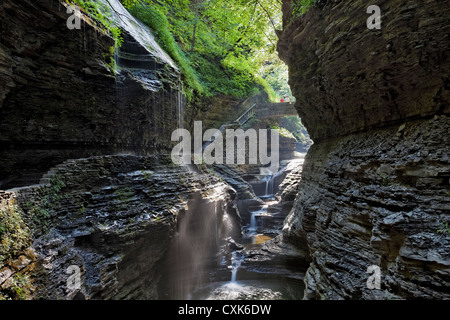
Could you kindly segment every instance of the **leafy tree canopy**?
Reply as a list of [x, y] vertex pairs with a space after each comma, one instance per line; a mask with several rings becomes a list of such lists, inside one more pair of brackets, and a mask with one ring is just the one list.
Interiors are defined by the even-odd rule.
[[289, 92], [287, 84], [287, 69], [281, 64], [275, 51], [277, 40], [275, 29], [281, 29], [281, 0], [121, 0], [125, 7], [134, 15], [152, 28], [164, 49], [177, 61], [182, 71], [188, 92], [195, 92], [207, 96], [219, 93], [228, 94], [241, 98], [246, 97], [264, 87], [273, 100]]

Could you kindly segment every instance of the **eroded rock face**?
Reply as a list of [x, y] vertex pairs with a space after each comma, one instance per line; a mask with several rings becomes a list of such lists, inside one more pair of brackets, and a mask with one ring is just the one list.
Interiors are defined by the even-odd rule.
[[[313, 260], [306, 277], [308, 298], [348, 299], [355, 298], [373, 299], [378, 298], [449, 298], [450, 237], [447, 231], [437, 232], [448, 221], [450, 199], [448, 195], [449, 169], [449, 146], [438, 143], [443, 136], [448, 135], [450, 121], [448, 117], [442, 116], [429, 121], [408, 122], [400, 132], [398, 128], [381, 129], [315, 145], [306, 160], [295, 210], [291, 213], [297, 219], [291, 222], [291, 233], [306, 236]], [[381, 290], [369, 290], [366, 284], [368, 278], [367, 267], [377, 265], [381, 271]]]
[[[284, 1], [284, 30], [279, 43], [279, 54], [289, 66], [291, 87], [297, 99], [296, 107], [314, 142], [306, 158], [294, 207], [287, 219], [283, 233], [289, 243], [307, 244], [312, 260], [305, 277], [305, 299], [370, 299], [413, 298], [448, 299], [450, 282], [450, 236], [445, 226], [449, 221], [449, 204], [450, 152], [447, 140], [450, 132], [448, 79], [450, 64], [446, 49], [449, 45], [449, 9], [444, 1], [411, 2], [407, 1], [386, 1], [380, 6], [382, 13], [382, 30], [367, 30], [366, 25], [366, 3], [362, 1], [320, 1], [320, 5], [294, 21], [290, 20], [289, 1]], [[372, 265], [380, 270], [380, 288], [370, 289], [366, 282], [372, 274], [367, 272]]]
[[290, 86], [295, 97], [297, 110], [310, 135], [315, 142], [328, 138], [399, 122], [405, 119], [417, 118], [450, 112], [450, 71], [448, 54], [450, 27], [449, 23], [450, 9], [445, 0], [433, 1], [385, 1], [380, 7], [382, 15], [381, 30], [369, 30], [366, 25], [368, 2], [363, 0], [349, 2], [341, 0], [321, 1], [320, 8], [311, 8], [308, 13], [290, 23], [290, 0], [284, 0], [284, 28], [278, 46], [279, 55], [289, 66]]
[[[33, 281], [33, 298], [63, 299], [160, 299], [160, 279], [177, 279], [177, 274], [166, 268], [162, 268], [162, 262], [169, 255], [174, 244], [181, 242], [186, 246], [174, 256], [184, 259], [180, 265], [186, 267], [196, 261], [196, 274], [200, 274], [203, 266], [199, 264], [199, 256], [190, 256], [193, 251], [200, 252], [201, 244], [209, 247], [203, 251], [202, 260], [215, 260], [217, 248], [225, 243], [227, 238], [240, 233], [240, 216], [234, 204], [235, 191], [215, 177], [202, 175], [195, 175], [186, 168], [173, 165], [167, 156], [127, 156], [95, 156], [87, 159], [69, 160], [53, 169], [49, 174], [65, 184], [52, 195], [50, 203], [42, 203], [42, 186], [33, 186], [7, 190], [1, 198], [12, 197], [23, 210], [34, 233], [33, 249], [37, 256], [36, 266], [29, 275]], [[209, 233], [195, 232], [196, 228], [186, 227], [184, 221], [201, 223], [208, 221]], [[80, 270], [80, 288], [73, 287], [73, 272], [72, 265]], [[37, 215], [46, 210], [51, 216]], [[45, 188], [54, 189], [55, 185], [51, 184]], [[35, 222], [35, 218], [39, 218], [39, 223]]]
[[[140, 154], [170, 151], [172, 131], [180, 126], [180, 105], [182, 98], [178, 81], [178, 72], [173, 65], [142, 46], [125, 30], [122, 34], [125, 40], [119, 56], [122, 67], [116, 70], [117, 74], [111, 70], [113, 39], [96, 28], [88, 18], [82, 17], [80, 30], [67, 28], [66, 22], [70, 15], [59, 1], [44, 0], [36, 1], [27, 0], [18, 2], [5, 0], [0, 7], [1, 32], [0, 45], [0, 186], [3, 190], [9, 182], [16, 181], [8, 186], [21, 186], [33, 183], [51, 167], [68, 159], [121, 152], [125, 151]], [[124, 55], [129, 58], [125, 63]]]

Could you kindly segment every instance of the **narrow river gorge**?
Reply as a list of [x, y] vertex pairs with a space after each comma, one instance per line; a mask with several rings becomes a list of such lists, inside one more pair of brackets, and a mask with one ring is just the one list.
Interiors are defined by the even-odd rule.
[[[222, 1], [223, 6], [232, 5], [234, 11], [221, 10], [210, 1], [188, 1], [191, 6], [179, 11], [172, 1], [142, 1], [149, 9], [168, 4], [157, 12], [129, 8], [134, 1], [105, 0], [78, 1], [75, 14], [68, 1], [42, 0], [2, 0], [0, 11], [0, 299], [111, 300], [204, 299], [357, 300], [450, 299], [450, 153], [448, 141], [450, 130], [450, 8], [445, 0], [424, 1], [388, 0], [381, 2], [381, 29], [367, 28], [367, 1], [317, 0], [306, 9], [304, 0], [252, 1], [257, 16], [247, 12], [241, 2]], [[264, 60], [260, 68], [273, 67], [272, 77], [285, 72], [292, 102], [271, 97], [261, 81], [237, 58], [270, 46], [279, 62]], [[244, 133], [241, 154], [218, 143], [228, 130]], [[246, 36], [263, 28], [252, 19], [262, 19], [276, 40], [266, 46]], [[199, 16], [209, 23], [230, 23], [212, 39]], [[279, 6], [277, 30], [261, 4]], [[157, 25], [181, 32], [175, 37], [153, 30]], [[182, 165], [173, 159], [191, 150]], [[70, 19], [80, 22], [80, 29], [68, 27]], [[206, 49], [214, 51], [214, 60], [202, 55]], [[236, 29], [229, 27], [243, 19], [250, 19]], [[177, 15], [191, 13], [189, 24]], [[241, 156], [257, 162], [232, 162]], [[162, 50], [161, 37], [172, 42]], [[194, 79], [193, 67], [205, 77]], [[180, 37], [182, 30], [190, 30], [189, 38]], [[251, 140], [262, 132], [267, 140]], [[173, 47], [184, 47], [184, 54], [177, 54]], [[215, 40], [224, 46], [217, 50]]]

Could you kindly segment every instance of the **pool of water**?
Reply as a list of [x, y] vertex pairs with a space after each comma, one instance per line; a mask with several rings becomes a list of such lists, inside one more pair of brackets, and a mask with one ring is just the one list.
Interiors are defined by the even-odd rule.
[[231, 281], [227, 282], [212, 282], [198, 289], [191, 294], [190, 299], [197, 300], [297, 300], [303, 298], [304, 289], [304, 285], [303, 281], [298, 279], [278, 278], [266, 278], [262, 276], [260, 279]]
[[250, 271], [243, 264], [247, 256], [247, 251], [262, 248], [265, 243], [277, 235], [276, 226], [283, 220], [277, 221], [271, 221], [272, 217], [270, 207], [278, 202], [271, 200], [266, 200], [265, 205], [258, 210], [247, 212], [250, 216], [249, 223], [243, 227], [243, 236], [239, 243], [243, 247], [239, 250], [232, 252], [231, 260], [222, 262], [228, 271], [224, 273], [229, 275], [229, 281], [215, 281], [209, 282], [191, 292], [189, 299], [202, 300], [295, 300], [302, 299], [304, 294], [304, 285], [303, 280], [297, 277], [293, 277], [283, 274], [281, 270], [275, 271], [279, 273], [261, 272], [264, 268], [259, 268], [260, 272]]

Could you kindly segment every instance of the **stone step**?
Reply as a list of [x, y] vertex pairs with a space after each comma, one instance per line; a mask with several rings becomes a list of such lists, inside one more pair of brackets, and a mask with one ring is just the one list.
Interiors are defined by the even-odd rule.
[[25, 173], [27, 174], [23, 174], [19, 177], [10, 183], [8, 184], [8, 188], [13, 188], [36, 184], [38, 183], [41, 177], [41, 173]]
[[39, 182], [39, 184], [48, 185], [51, 183], [51, 178], [41, 178]]

